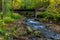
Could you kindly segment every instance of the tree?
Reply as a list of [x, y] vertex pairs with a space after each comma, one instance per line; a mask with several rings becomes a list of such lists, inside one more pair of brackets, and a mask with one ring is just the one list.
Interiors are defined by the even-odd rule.
[[0, 11], [2, 11], [2, 0], [0, 0]]
[[13, 0], [13, 8], [39, 8], [43, 6], [46, 6], [44, 5], [48, 3], [45, 3], [49, 1], [50, 0]]

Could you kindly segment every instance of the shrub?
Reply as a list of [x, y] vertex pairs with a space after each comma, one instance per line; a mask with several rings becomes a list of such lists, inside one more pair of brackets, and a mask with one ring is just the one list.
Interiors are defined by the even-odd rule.
[[15, 19], [18, 19], [23, 17], [17, 13], [13, 13], [11, 17]]
[[4, 17], [3, 20], [5, 22], [13, 22], [15, 20], [10, 17]]

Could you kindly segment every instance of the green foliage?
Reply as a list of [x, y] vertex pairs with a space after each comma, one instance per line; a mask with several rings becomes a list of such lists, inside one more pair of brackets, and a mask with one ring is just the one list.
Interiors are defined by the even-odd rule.
[[11, 17], [12, 13], [13, 12], [8, 11], [10, 12], [7, 12], [2, 16], [7, 17]]
[[4, 14], [3, 18], [4, 22], [12, 22], [16, 19], [19, 19], [23, 17], [17, 13], [14, 13], [8, 12]]
[[13, 5], [12, 3], [13, 8], [17, 9], [22, 7], [21, 6], [23, 0], [13, 0]]
[[47, 20], [49, 20], [57, 23], [58, 21], [59, 23], [60, 18], [60, 14], [56, 14], [52, 12], [48, 12], [46, 11], [44, 12], [39, 14], [40, 18], [41, 18], [46, 21]]
[[2, 19], [0, 19], [0, 27], [6, 26], [6, 25]]
[[[46, 10], [50, 12], [56, 13], [60, 13], [60, 9], [59, 4], [60, 6], [60, 1], [58, 0], [50, 0], [50, 3]], [[52, 3], [53, 3], [53, 4], [52, 5]]]
[[23, 17], [21, 15], [17, 13], [13, 13], [11, 17], [15, 19], [19, 19]]
[[13, 8], [22, 8], [20, 7], [25, 8], [29, 8], [27, 9], [32, 8], [38, 8], [39, 6], [39, 8], [45, 5], [45, 3], [49, 0], [13, 0]]
[[11, 2], [9, 0], [6, 4], [6, 11], [10, 11], [11, 6]]
[[60, 14], [56, 14], [56, 18], [60, 18]]
[[4, 22], [13, 22], [15, 20], [10, 17], [5, 17], [3, 18]]

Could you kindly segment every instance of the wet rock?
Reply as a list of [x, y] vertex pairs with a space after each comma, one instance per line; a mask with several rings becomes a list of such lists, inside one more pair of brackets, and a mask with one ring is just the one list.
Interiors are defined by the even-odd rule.
[[41, 32], [39, 31], [34, 31], [34, 35], [40, 37], [41, 36]]
[[29, 27], [27, 25], [27, 29], [26, 27], [27, 31], [32, 32], [33, 30]]
[[4, 38], [0, 37], [0, 40], [4, 40]]
[[50, 29], [56, 32], [56, 33], [60, 33], [60, 25], [52, 24], [53, 25], [48, 25], [48, 29]]
[[24, 36], [20, 37], [20, 40], [29, 40], [28, 37]]

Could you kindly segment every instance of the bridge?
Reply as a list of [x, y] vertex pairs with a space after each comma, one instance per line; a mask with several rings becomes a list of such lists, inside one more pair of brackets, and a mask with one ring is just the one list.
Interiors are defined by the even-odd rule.
[[24, 8], [18, 9], [9, 9], [16, 13], [26, 12], [26, 14], [29, 12], [33, 12], [34, 17], [37, 18], [36, 12], [44, 12], [45, 11], [47, 7], [41, 7], [43, 8], [38, 8], [28, 9]]

